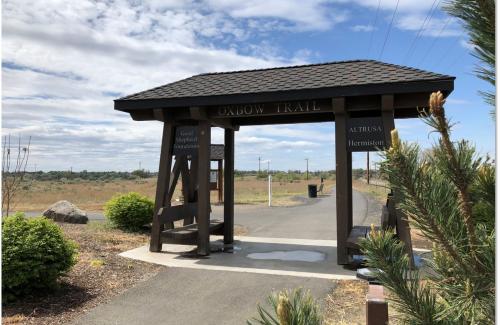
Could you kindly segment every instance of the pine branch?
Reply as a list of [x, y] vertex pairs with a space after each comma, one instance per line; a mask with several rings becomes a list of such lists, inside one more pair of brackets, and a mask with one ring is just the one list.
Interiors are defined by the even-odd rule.
[[[441, 230], [435, 221], [435, 217], [428, 211], [425, 204], [420, 198], [419, 191], [416, 187], [417, 183], [412, 179], [412, 175], [418, 176], [420, 171], [410, 170], [410, 167], [416, 165], [408, 160], [402, 152], [402, 145], [395, 129], [391, 132], [392, 140], [392, 145], [386, 155], [387, 160], [390, 162], [390, 166], [384, 168], [384, 171], [396, 174], [398, 178], [397, 184], [393, 179], [392, 185], [397, 185], [398, 182], [403, 185], [405, 191], [407, 191], [409, 196], [414, 203], [419, 213], [414, 215], [416, 218], [423, 219], [435, 239], [440, 246], [444, 248], [457, 264], [464, 269], [468, 269], [469, 267], [462, 259], [459, 254], [450, 243], [447, 237]], [[389, 171], [390, 168], [394, 168], [394, 170]]]
[[459, 204], [462, 216], [465, 223], [472, 256], [477, 260], [476, 248], [478, 244], [474, 223], [472, 217], [472, 204], [469, 191], [469, 182], [470, 178], [459, 164], [457, 157], [457, 153], [451, 141], [449, 132], [450, 126], [445, 116], [443, 105], [445, 101], [442, 92], [436, 92], [431, 94], [429, 102], [430, 111], [431, 115], [426, 118], [427, 123], [435, 128], [441, 135], [440, 141], [445, 151], [449, 165], [448, 169], [452, 175], [452, 180], [458, 190], [459, 196]]

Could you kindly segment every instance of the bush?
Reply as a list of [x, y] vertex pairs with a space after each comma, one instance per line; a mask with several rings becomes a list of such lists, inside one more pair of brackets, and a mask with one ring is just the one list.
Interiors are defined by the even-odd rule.
[[76, 244], [72, 241], [65, 239], [61, 229], [52, 221], [43, 217], [27, 219], [22, 213], [17, 213], [9, 217], [5, 217], [2, 221], [2, 283], [3, 301], [10, 300], [39, 290], [55, 288], [58, 277], [69, 271], [76, 262]]
[[131, 192], [127, 194], [115, 196], [105, 204], [104, 211], [106, 218], [117, 228], [129, 231], [138, 231], [146, 224], [152, 222], [152, 218], [154, 211], [154, 203], [150, 199], [135, 192]]
[[[284, 290], [278, 293], [273, 293], [268, 297], [268, 301], [273, 310], [273, 315], [259, 305], [258, 307], [259, 318], [253, 318], [252, 320], [258, 324], [267, 325], [286, 324], [295, 325], [318, 325], [322, 323], [322, 319], [319, 307], [309, 292], [305, 292], [300, 288], [292, 291]], [[247, 325], [252, 325], [252, 322], [247, 320]]]

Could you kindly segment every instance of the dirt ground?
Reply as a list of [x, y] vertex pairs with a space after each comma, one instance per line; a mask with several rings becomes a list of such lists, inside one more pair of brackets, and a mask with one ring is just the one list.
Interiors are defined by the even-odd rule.
[[325, 323], [329, 325], [364, 325], [366, 320], [365, 305], [366, 294], [368, 290], [368, 284], [366, 281], [356, 280], [335, 280], [335, 285], [333, 291], [326, 297], [324, 315]]
[[[88, 211], [101, 211], [105, 202], [117, 193], [137, 192], [154, 199], [156, 184], [156, 177], [147, 179], [104, 181], [87, 181], [83, 180], [75, 181], [35, 181], [24, 186], [15, 199], [13, 211], [42, 211], [52, 204], [60, 200], [67, 200]], [[243, 178], [235, 178], [235, 204], [266, 204], [268, 199], [268, 183], [266, 179], [257, 179], [253, 177], [247, 176]], [[296, 199], [297, 196], [307, 196], [307, 184], [320, 184], [320, 179], [310, 179], [309, 181], [303, 180], [291, 182], [283, 182], [273, 181], [272, 185], [273, 199], [273, 204], [277, 206], [288, 206], [300, 204], [302, 202]], [[331, 191], [335, 182], [331, 180], [325, 180], [324, 192]], [[211, 191], [211, 203], [217, 203], [217, 191]], [[174, 193], [173, 200], [178, 199], [180, 195], [180, 184]]]
[[60, 279], [60, 287], [56, 291], [26, 298], [22, 300], [2, 306], [2, 324], [35, 324], [45, 325], [66, 323], [88, 310], [107, 301], [112, 297], [122, 292], [138, 283], [151, 277], [164, 267], [121, 257], [116, 254], [147, 243], [148, 236], [144, 234], [132, 234], [109, 228], [105, 223], [96, 223], [92, 222], [86, 225], [60, 224], [66, 236], [76, 242], [79, 247], [78, 262], [69, 273]]

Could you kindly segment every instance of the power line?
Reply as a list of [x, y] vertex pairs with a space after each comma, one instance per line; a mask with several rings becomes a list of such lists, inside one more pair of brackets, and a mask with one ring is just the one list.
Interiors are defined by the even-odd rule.
[[377, 8], [376, 13], [372, 27], [370, 39], [368, 51], [368, 55], [370, 55], [371, 51], [371, 50], [373, 39], [375, 28], [375, 27], [377, 23], [379, 11], [380, 10], [381, 0], [379, 0]]
[[389, 37], [390, 32], [392, 28], [393, 23], [395, 16], [396, 15], [400, 0], [398, 0], [396, 4], [395, 10], [394, 10], [391, 21], [389, 25], [385, 39], [379, 56], [379, 61], [382, 57], [383, 53], [385, 49], [386, 44]]
[[[435, 5], [437, 0], [434, 0], [434, 1], [429, 10], [426, 17], [423, 22], [419, 29], [408, 50], [403, 60], [403, 63], [405, 63], [409, 57], [412, 52], [413, 49], [416, 44], [416, 42], [420, 37], [423, 31], [425, 26], [430, 19], [431, 15], [434, 11], [435, 9]], [[439, 6], [439, 4], [441, 0], [439, 0], [438, 4]]]
[[447, 57], [454, 45], [456, 45], [456, 43], [454, 39], [449, 43], [449, 44], [446, 49], [443, 53], [444, 54], [440, 56], [438, 60], [435, 64], [434, 66], [437, 67], [439, 67], [443, 61], [444, 58]]
[[443, 25], [437, 36], [436, 36], [428, 49], [420, 61], [419, 64], [420, 65], [424, 62], [427, 56], [430, 52], [434, 46], [437, 40], [438, 39], [439, 39], [441, 35], [451, 20], [451, 16], [450, 16]]

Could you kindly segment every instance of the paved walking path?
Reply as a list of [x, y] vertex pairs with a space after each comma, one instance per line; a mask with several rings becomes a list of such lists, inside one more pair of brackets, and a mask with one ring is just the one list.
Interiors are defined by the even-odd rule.
[[[335, 193], [318, 199], [315, 203], [294, 207], [235, 206], [235, 223], [247, 227], [249, 238], [259, 238], [268, 237], [277, 238], [274, 244], [282, 245], [279, 253], [300, 249], [326, 255], [326, 259], [315, 266], [315, 262], [282, 260], [265, 261], [252, 259], [245, 255], [224, 257], [225, 253], [218, 253], [217, 257], [189, 262], [196, 268], [169, 267], [154, 277], [128, 290], [108, 303], [95, 308], [76, 321], [74, 324], [243, 324], [251, 317], [256, 315], [256, 303], [265, 301], [267, 295], [274, 289], [303, 287], [312, 291], [313, 295], [321, 301], [333, 287], [334, 283], [329, 279], [317, 277], [289, 276], [290, 271], [303, 270], [328, 272], [330, 263], [332, 271], [336, 268], [331, 250], [311, 245], [295, 245], [299, 243], [313, 243], [313, 240], [332, 242], [336, 239]], [[380, 212], [380, 205], [373, 200], [358, 192], [353, 192], [354, 225], [366, 225], [379, 222]], [[230, 260], [234, 264], [244, 264], [250, 271], [236, 272], [213, 269], [213, 265], [222, 260]], [[254, 273], [250, 269], [260, 269], [264, 265], [267, 269], [272, 265], [273, 270], [284, 270], [281, 275]], [[255, 242], [247, 249], [258, 249], [270, 249], [270, 246]], [[214, 206], [212, 214], [216, 217], [222, 215], [222, 207]], [[169, 256], [176, 263], [180, 263], [181, 258], [177, 256]], [[163, 253], [162, 258], [168, 259], [169, 253]], [[288, 241], [292, 243], [287, 246], [282, 243]], [[203, 265], [208, 265], [212, 269], [205, 269]], [[295, 239], [310, 239], [300, 241]]]

